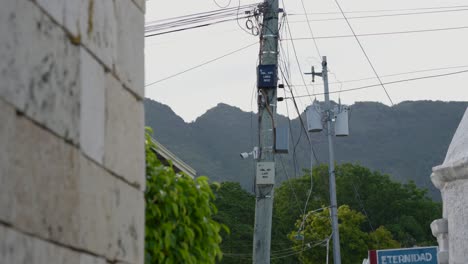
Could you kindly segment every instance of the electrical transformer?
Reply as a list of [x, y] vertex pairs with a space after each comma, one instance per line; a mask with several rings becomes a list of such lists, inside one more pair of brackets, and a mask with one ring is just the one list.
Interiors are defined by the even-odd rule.
[[309, 133], [310, 132], [319, 132], [323, 130], [321, 108], [320, 110], [320, 105], [314, 101], [314, 103], [306, 108], [307, 125]]
[[340, 106], [335, 121], [335, 135], [338, 136], [348, 136], [349, 134], [348, 115], [349, 111], [349, 107], [345, 106]]

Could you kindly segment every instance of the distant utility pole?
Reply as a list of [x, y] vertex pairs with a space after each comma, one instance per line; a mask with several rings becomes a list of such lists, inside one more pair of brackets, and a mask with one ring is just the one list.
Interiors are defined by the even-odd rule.
[[257, 70], [258, 105], [259, 125], [259, 151], [257, 160], [256, 181], [256, 199], [253, 250], [253, 264], [265, 264], [270, 263], [271, 235], [273, 200], [273, 192], [275, 181], [275, 148], [276, 130], [275, 126], [277, 97], [278, 47], [278, 21], [279, 7], [278, 0], [265, 0], [259, 9], [263, 14], [263, 20], [260, 37], [260, 45], [259, 64]]
[[[332, 223], [333, 255], [334, 264], [341, 264], [340, 243], [338, 223], [336, 188], [334, 160], [334, 140], [333, 136], [332, 123], [336, 116], [335, 133], [338, 136], [346, 136], [349, 134], [348, 127], [348, 123], [347, 108], [342, 108], [341, 103], [336, 111], [334, 110], [329, 98], [328, 76], [327, 61], [326, 56], [323, 56], [322, 65], [322, 72], [317, 74], [312, 66], [312, 72], [307, 74], [311, 74], [313, 82], [316, 75], [322, 77], [324, 85], [325, 109], [323, 110], [327, 126], [327, 133], [329, 149], [329, 184], [330, 202]], [[322, 113], [318, 110], [316, 106], [313, 105], [307, 109], [307, 115], [309, 131], [316, 132], [322, 130]]]

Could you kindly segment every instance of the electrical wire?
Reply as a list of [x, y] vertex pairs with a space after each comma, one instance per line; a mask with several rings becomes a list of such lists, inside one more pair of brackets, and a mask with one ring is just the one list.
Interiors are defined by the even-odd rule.
[[[356, 13], [373, 13], [392, 12], [407, 11], [424, 10], [445, 9], [464, 8], [468, 7], [468, 5], [456, 5], [452, 6], [447, 6], [427, 7], [410, 8], [398, 9], [387, 9], [367, 10], [360, 10], [348, 11], [344, 12], [347, 14]], [[313, 13], [307, 13], [310, 15], [317, 15], [336, 14], [341, 14], [341, 12], [315, 12]], [[290, 15], [304, 15], [302, 14], [294, 14], [294, 13]]]
[[[286, 16], [286, 23], [290, 38], [291, 38], [291, 42], [293, 49], [294, 55], [300, 74], [302, 81], [306, 88], [308, 94], [310, 94], [309, 91], [308, 87], [302, 74], [303, 71], [302, 71], [298, 57], [295, 45], [293, 39], [290, 26], [288, 22], [288, 18]], [[299, 110], [298, 112], [298, 113], [300, 117]], [[281, 38], [278, 39], [281, 41]], [[312, 103], [312, 98], [311, 101]], [[310, 143], [310, 138], [309, 141]], [[307, 132], [306, 133], [307, 135]], [[307, 136], [308, 138], [308, 135]]]
[[[468, 68], [468, 65], [461, 65], [457, 66], [453, 66], [443, 67], [433, 68], [403, 72], [390, 74], [384, 75], [380, 75], [380, 77], [389, 77], [402, 75], [406, 75], [416, 73], [427, 72], [445, 70], [451, 69]], [[331, 82], [328, 84], [341, 84], [355, 82], [363, 81], [368, 80], [373, 80], [377, 78], [375, 77], [369, 77], [365, 78], [355, 79], [336, 82]], [[290, 84], [294, 87], [298, 87], [303, 86], [302, 84]]]
[[323, 240], [311, 245], [309, 241], [307, 248], [299, 251], [297, 251], [293, 253], [281, 255], [282, 256], [271, 257], [270, 260], [283, 258], [291, 256], [300, 254], [315, 247], [322, 245], [327, 242], [328, 239], [329, 241], [329, 238]]
[[259, 4], [250, 4], [248, 5], [241, 5], [234, 7], [222, 9], [208, 11], [173, 17], [150, 21], [145, 23], [145, 27], [147, 30], [152, 27], [156, 27], [156, 28], [168, 26], [181, 25], [185, 25], [196, 22], [205, 21], [218, 18], [224, 18], [228, 16], [235, 16], [240, 10], [247, 11], [251, 10]]
[[239, 12], [243, 11], [246, 15], [242, 17], [249, 17], [253, 16], [253, 10], [256, 8], [257, 4], [250, 4], [236, 7], [227, 8], [199, 13], [152, 21], [145, 23], [145, 37], [150, 37], [175, 32], [207, 26], [229, 21], [238, 20], [239, 18]]
[[[299, 248], [303, 246], [295, 246], [285, 249], [275, 251], [271, 251], [270, 258], [271, 259], [277, 259], [295, 255], [299, 254], [307, 250], [309, 250], [317, 246], [323, 245], [327, 240], [328, 238], [323, 240], [317, 241], [310, 241], [306, 243], [309, 245], [307, 249], [304, 249], [297, 251], [298, 247]], [[223, 256], [231, 257], [246, 258], [250, 259], [253, 255], [250, 253], [223, 253]]]
[[296, 202], [296, 204], [301, 214], [305, 214], [305, 213], [301, 208], [300, 203], [299, 205], [299, 200], [298, 196], [294, 187], [290, 181], [291, 179], [288, 174], [282, 158], [283, 157], [279, 156], [280, 162], [282, 166], [284, 172], [286, 176], [289, 187], [293, 195]]
[[191, 67], [182, 71], [173, 74], [163, 78], [147, 84], [145, 84], [145, 87], [151, 86], [153, 85], [164, 81], [175, 77], [185, 73], [201, 67], [213, 62], [217, 61], [228, 56], [236, 53], [258, 44], [258, 42], [254, 42], [254, 43], [249, 44], [233, 51], [227, 53], [218, 57], [212, 59], [197, 65]]
[[[317, 156], [312, 146], [312, 143], [310, 138], [305, 127], [304, 122], [301, 115], [297, 105], [297, 102], [293, 99], [293, 103], [301, 123], [302, 127], [304, 130], [308, 141], [311, 147], [311, 151], [317, 163], [319, 163]], [[293, 93], [292, 88], [289, 84], [289, 78], [286, 74], [285, 76], [283, 69], [279, 66], [282, 77], [285, 81], [287, 85], [290, 90], [292, 97], [294, 97]], [[291, 41], [294, 52], [295, 58], [299, 69], [300, 69], [300, 65], [295, 47], [293, 41]], [[284, 16], [283, 23], [284, 21], [287, 25], [288, 31], [291, 37], [292, 37], [289, 25], [287, 22], [287, 17]], [[300, 75], [304, 84], [306, 87], [308, 94], [309, 92], [303, 76], [302, 73]], [[294, 147], [294, 154], [298, 143], [299, 143], [300, 137]], [[296, 166], [294, 166], [295, 172], [295, 176], [296, 174]], [[282, 50], [282, 45], [280, 42], [280, 47]], [[279, 39], [281, 39], [281, 36], [279, 36]], [[300, 136], [302, 134], [302, 130], [301, 132]], [[289, 73], [289, 70], [286, 71]], [[284, 7], [284, 3], [283, 1], [283, 5]], [[293, 156], [294, 159], [294, 155]]]
[[[463, 71], [458, 71], [441, 74], [432, 75], [419, 77], [412, 78], [399, 80], [388, 82], [383, 83], [386, 85], [392, 84], [401, 83], [412, 81], [435, 78], [447, 76], [460, 74], [468, 72], [468, 70], [461, 70]], [[358, 87], [348, 89], [344, 89], [340, 92], [347, 92], [364, 89], [380, 86], [380, 84], [376, 84], [372, 85], [369, 85]], [[295, 100], [295, 98], [306, 97], [311, 95], [299, 95], [299, 96], [292, 97], [294, 96], [288, 97], [283, 98], [286, 99], [291, 99]], [[330, 91], [329, 94], [337, 93], [340, 91]], [[326, 93], [324, 93], [318, 93], [311, 96], [322, 95]]]
[[383, 89], [391, 104], [393, 107], [393, 101], [390, 96], [386, 88], [380, 78], [374, 66], [366, 52], [359, 39], [356, 35], [355, 32], [342, 9], [338, 1], [339, 0], [334, 0], [340, 11], [343, 17], [347, 23], [356, 40], [364, 55], [376, 76]]
[[[313, 158], [315, 158], [318, 163], [318, 159], [313, 148], [312, 142], [309, 137], [305, 128], [300, 114], [298, 110], [296, 102], [294, 100], [295, 107], [298, 112], [298, 115], [300, 119], [310, 145], [310, 154], [311, 158], [310, 171], [310, 188], [309, 188], [306, 200], [304, 204], [304, 209], [299, 209], [302, 213], [303, 217], [302, 222], [299, 228], [303, 228], [304, 222], [308, 214], [306, 216], [305, 211], [306, 210], [307, 210], [308, 203], [310, 199], [312, 193], [313, 187]], [[289, 84], [289, 76], [284, 74], [282, 67], [280, 67], [280, 70], [283, 78], [286, 83]], [[290, 187], [296, 199], [296, 202], [299, 206], [299, 202], [295, 191], [293, 187], [290, 182]], [[300, 137], [297, 142], [294, 146], [293, 155], [293, 161], [295, 161], [296, 148], [298, 143], [299, 143]], [[289, 109], [287, 109], [288, 117], [289, 122], [290, 120], [289, 115]], [[293, 95], [292, 88], [288, 85], [290, 89], [291, 94]], [[289, 123], [291, 133], [292, 135], [291, 125], [290, 121]], [[296, 172], [296, 164], [294, 163], [295, 174]], [[283, 171], [284, 169], [284, 164], [282, 163], [283, 167]], [[300, 129], [301, 133], [302, 135], [302, 129], [301, 131]], [[282, 49], [282, 46], [279, 47]]]
[[[346, 18], [350, 20], [353, 19], [362, 19], [373, 18], [392, 17], [405, 16], [418, 15], [433, 14], [444, 13], [459, 12], [468, 11], [467, 7], [461, 9], [445, 10], [428, 11], [418, 12], [404, 13], [384, 14], [376, 15], [356, 16], [348, 17]], [[298, 20], [290, 21], [290, 23], [306, 23], [324, 21], [331, 21], [344, 20], [344, 18], [330, 18], [314, 19], [310, 19], [306, 18], [306, 20]]]
[[[237, 20], [240, 18], [238, 17], [239, 18], [236, 18], [221, 20], [214, 22], [197, 25], [183, 28], [166, 31], [157, 33], [149, 33], [145, 35], [145, 38], [147, 38], [161, 35], [178, 32], [193, 29], [200, 28], [217, 24], [221, 23], [226, 22]], [[245, 17], [240, 17], [241, 18], [248, 18], [252, 16], [243, 16]]]
[[224, 6], [221, 5], [215, 0], [212, 1], [220, 8], [226, 8], [230, 6], [232, 0], [229, 0], [227, 4]]
[[361, 198], [358, 190], [356, 186], [352, 180], [351, 183], [351, 184], [353, 188], [353, 191], [355, 195], [355, 197], [367, 219], [369, 224], [369, 226], [374, 233], [375, 230], [372, 224], [369, 216], [366, 209], [365, 208], [364, 204]]
[[[307, 11], [305, 7], [304, 0], [301, 0], [302, 7], [304, 11], [304, 15], [305, 14], [308, 27], [311, 37], [313, 40], [315, 48], [317, 52], [317, 55], [321, 58], [322, 56], [319, 48], [315, 38], [314, 39], [314, 35], [310, 22], [307, 12]], [[284, 6], [284, 2], [283, 0], [283, 4]]]
[[[300, 133], [300, 134], [298, 138], [298, 142], [295, 144], [292, 127], [291, 118], [290, 118], [288, 102], [286, 101], [285, 100], [287, 113], [288, 119], [289, 129], [291, 137], [291, 140], [293, 144], [293, 153], [292, 157], [293, 159], [294, 177], [297, 178], [297, 169], [298, 165], [296, 157], [296, 148], [301, 138], [302, 133], [302, 129], [299, 129]], [[284, 92], [286, 98], [286, 91], [284, 88]]]
[[[319, 36], [315, 37], [316, 41], [318, 39], [337, 39], [341, 38], [360, 37], [380, 36], [391, 35], [405, 34], [424, 33], [431, 32], [446, 31], [459, 30], [464, 29], [468, 29], [468, 26], [460, 26], [458, 27], [435, 28], [428, 29], [412, 30], [403, 31], [383, 32], [368, 33], [352, 35], [337, 35], [323, 36]], [[283, 39], [280, 41], [303, 40], [307, 40], [312, 39], [309, 37], [302, 37], [298, 38], [289, 38]]]
[[[298, 115], [301, 125], [304, 130], [307, 137], [309, 144], [311, 144], [311, 140], [308, 134], [303, 120], [299, 110], [292, 90], [290, 85], [288, 81], [286, 81], [286, 83], [289, 89], [290, 89], [291, 97], [284, 98], [287, 99], [293, 99], [293, 101], [294, 107]], [[318, 164], [319, 162], [319, 161], [313, 148], [312, 147], [313, 154], [315, 159]], [[284, 78], [284, 74], [281, 68], [280, 67], [280, 71]]]

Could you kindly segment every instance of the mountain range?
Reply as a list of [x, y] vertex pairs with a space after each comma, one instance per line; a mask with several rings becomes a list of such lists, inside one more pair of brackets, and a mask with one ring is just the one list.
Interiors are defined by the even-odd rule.
[[[336, 163], [353, 162], [387, 174], [397, 181], [406, 182], [412, 179], [418, 186], [429, 189], [429, 195], [436, 199], [440, 199], [440, 195], [430, 181], [431, 168], [442, 163], [453, 135], [468, 105], [468, 102], [414, 101], [406, 101], [390, 107], [377, 102], [357, 102], [350, 106], [349, 129], [351, 134], [347, 137], [337, 137], [335, 143]], [[255, 169], [253, 159], [241, 159], [239, 153], [251, 151], [257, 143], [257, 126], [258, 118], [255, 113], [242, 111], [241, 109], [221, 103], [209, 110], [193, 122], [187, 123], [168, 106], [150, 99], [145, 99], [145, 124], [154, 130], [154, 138], [196, 170], [198, 175], [207, 175], [212, 181], [228, 181], [239, 182], [243, 188], [252, 192]], [[285, 116], [277, 115], [277, 126], [291, 126], [289, 154], [277, 154], [277, 182], [302, 175], [302, 169], [311, 168], [311, 149], [298, 118], [290, 120]], [[328, 163], [328, 148], [325, 132], [311, 134], [312, 146], [319, 163]]]

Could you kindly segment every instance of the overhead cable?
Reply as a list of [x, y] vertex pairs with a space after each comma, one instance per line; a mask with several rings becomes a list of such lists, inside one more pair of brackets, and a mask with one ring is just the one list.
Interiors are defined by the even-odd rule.
[[[403, 16], [420, 15], [429, 14], [446, 13], [468, 11], [468, 8], [465, 8], [461, 9], [448, 10], [426, 11], [419, 12], [403, 13], [384, 14], [376, 15], [355, 16], [347, 17], [347, 18], [351, 20], [352, 19], [360, 19], [375, 18], [390, 17]], [[310, 22], [327, 21], [344, 20], [344, 18], [330, 18], [312, 19], [308, 19], [308, 17], [307, 16], [306, 20], [300, 21], [290, 21], [290, 23], [298, 23], [305, 22], [309, 23]]]
[[[380, 75], [380, 77], [389, 77], [403, 75], [425, 72], [438, 71], [452, 69], [468, 68], [468, 65], [459, 65], [457, 66], [450, 66], [446, 67], [430, 68], [417, 70], [405, 72], [394, 73], [392, 74]], [[341, 81], [339, 82], [331, 82], [328, 84], [340, 84], [363, 81], [368, 80], [373, 80], [377, 78], [375, 77], [369, 77], [365, 78], [355, 79]], [[291, 84], [291, 86], [295, 87], [299, 87], [304, 85], [302, 84]]]
[[[159, 35], [175, 32], [196, 28], [207, 26], [234, 20], [241, 18], [253, 16], [254, 11], [258, 4], [250, 4], [246, 5], [205, 12], [158, 20], [145, 23], [145, 37], [149, 37]], [[242, 12], [243, 16], [239, 16], [240, 12]]]
[[146, 38], [161, 35], [177, 32], [193, 29], [198, 28], [200, 28], [217, 24], [230, 21], [234, 21], [243, 18], [248, 18], [252, 16], [243, 16], [243, 17], [227, 19], [209, 23], [196, 25], [188, 27], [181, 28], [172, 30], [165, 31], [157, 33], [149, 33], [145, 35]]
[[[340, 38], [361, 37], [376, 36], [389, 35], [404, 34], [423, 33], [427, 32], [448, 31], [453, 30], [468, 29], [468, 26], [460, 26], [458, 27], [434, 28], [429, 29], [409, 30], [405, 31], [383, 32], [368, 33], [351, 35], [340, 35], [322, 36], [318, 36], [314, 38], [316, 39], [333, 39]], [[297, 38], [281, 39], [281, 41], [294, 40], [305, 40], [312, 39], [309, 37], [299, 37], [301, 38]]]
[[[393, 12], [409, 11], [424, 10], [445, 9], [464, 8], [468, 7], [468, 5], [454, 5], [452, 6], [447, 6], [425, 7], [408, 8], [392, 9], [384, 9], [362, 10], [353, 10], [344, 12], [347, 14], [356, 13], [372, 13]], [[341, 12], [310, 12], [307, 14], [312, 15], [317, 15], [336, 14], [341, 14]], [[302, 13], [298, 13], [298, 14], [293, 13], [290, 15], [303, 15]]]
[[339, 9], [342, 14], [343, 17], [347, 23], [356, 40], [358, 44], [369, 64], [375, 74], [385, 93], [391, 104], [392, 105], [393, 105], [393, 101], [390, 96], [388, 92], [380, 78], [374, 66], [366, 52], [358, 37], [357, 37], [353, 28], [345, 15], [345, 14], [338, 1], [339, 0], [334, 0]]
[[250, 47], [258, 44], [258, 42], [255, 42], [230, 52], [202, 63], [194, 66], [182, 71], [168, 76], [153, 82], [146, 84], [145, 83], [145, 87], [151, 86], [153, 85], [164, 81], [175, 77], [195, 69], [199, 68], [208, 64], [216, 61], [246, 49]]
[[[419, 77], [412, 78], [386, 82], [383, 84], [386, 85], [414, 81], [418, 80], [435, 78], [447, 76], [460, 74], [464, 73], [468, 73], [468, 70], [461, 70], [463, 71], [458, 71], [441, 74], [432, 75]], [[373, 85], [369, 85], [358, 87], [340, 90], [342, 91], [341, 92], [348, 92], [353, 91], [370, 88], [374, 87], [381, 86], [381, 84], [375, 84]], [[283, 99], [292, 99], [310, 96], [311, 95], [298, 95], [296, 96], [286, 97]], [[330, 91], [329, 94], [338, 93], [340, 92], [340, 91]], [[317, 93], [311, 96], [322, 95], [326, 93]]]

